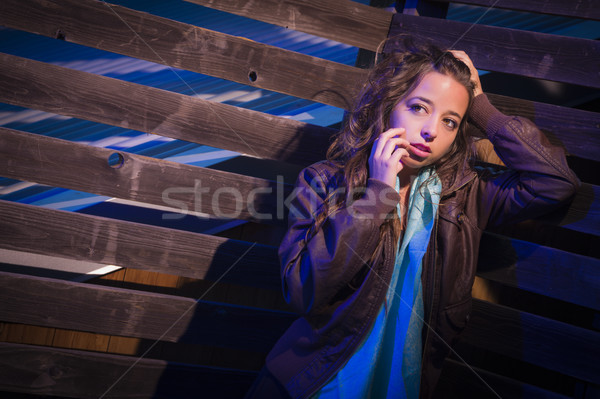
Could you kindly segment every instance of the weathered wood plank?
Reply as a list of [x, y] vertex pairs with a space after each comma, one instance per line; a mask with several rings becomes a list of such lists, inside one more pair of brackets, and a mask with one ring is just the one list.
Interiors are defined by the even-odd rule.
[[28, 393], [32, 394], [96, 399], [100, 397], [113, 398], [155, 398], [160, 397], [197, 398], [201, 391], [203, 397], [220, 397], [235, 398], [242, 397], [256, 377], [256, 372], [168, 362], [160, 360], [35, 346], [15, 344], [0, 343], [0, 391]]
[[[254, 220], [262, 223], [285, 224], [287, 215], [285, 200], [293, 190], [292, 185], [283, 183], [283, 177], [277, 181], [273, 181], [146, 157], [130, 153], [89, 146], [68, 141], [9, 129], [0, 127], [0, 176], [70, 189], [157, 205], [164, 208], [164, 219], [176, 219], [188, 214], [210, 215], [219, 218]], [[122, 160], [120, 167], [112, 167], [107, 160], [116, 153]]]
[[[217, 237], [62, 211], [50, 210], [28, 205], [0, 201], [1, 248], [128, 267], [215, 281], [221, 277], [221, 281], [278, 290], [280, 285], [278, 260], [275, 248]], [[512, 240], [487, 233], [482, 242], [478, 273], [481, 277], [591, 308], [598, 308], [599, 300], [597, 260], [517, 240]]]
[[[390, 37], [408, 33], [435, 41], [440, 46], [459, 49], [467, 52], [478, 69], [509, 73], [536, 78], [545, 79], [591, 87], [600, 88], [600, 41], [569, 37], [461, 22], [396, 13], [390, 29]], [[386, 46], [385, 51], [390, 51], [402, 45], [396, 41], [390, 41]]]
[[[252, 220], [264, 223], [285, 225], [288, 211], [288, 202], [293, 192], [291, 185], [262, 179], [159, 160], [117, 151], [123, 158], [123, 164], [119, 169], [108, 166], [107, 158], [116, 151], [92, 147], [67, 141], [8, 129], [0, 127], [0, 176], [50, 185], [143, 202], [165, 207], [165, 218], [176, 218], [186, 213], [197, 212], [223, 217]], [[600, 187], [584, 184], [571, 204], [560, 211], [541, 219], [548, 223], [590, 234], [600, 235]]]
[[83, 0], [3, 0], [0, 4], [0, 25], [50, 37], [59, 37], [66, 41], [216, 77], [336, 106], [346, 109], [353, 96], [355, 84], [365, 72], [349, 66], [251, 41], [241, 37], [232, 36], [107, 3], [103, 1]]
[[446, 359], [442, 371], [438, 388], [438, 392], [442, 392], [445, 399], [482, 398], [517, 398], [540, 399], [566, 399], [570, 397], [550, 391], [500, 375], [450, 359]]
[[323, 159], [333, 129], [326, 128], [224, 104], [216, 103], [189, 96], [30, 60], [3, 53], [0, 58], [0, 101], [15, 105], [22, 106], [173, 138], [233, 151], [255, 157], [277, 160], [304, 165]]
[[0, 247], [6, 249], [114, 265], [214, 281], [219, 281], [279, 290], [279, 261], [274, 247], [213, 236], [100, 217], [47, 209], [29, 205], [0, 201]]
[[519, 240], [510, 239], [489, 233], [485, 233], [483, 237], [480, 248], [478, 267], [478, 276], [507, 285], [594, 309], [600, 310], [600, 260], [570, 253]]
[[598, 157], [596, 149], [600, 147], [600, 113], [580, 110], [549, 104], [529, 101], [495, 94], [487, 94], [490, 102], [506, 115], [514, 115], [524, 117], [533, 121], [546, 135], [550, 142], [563, 147], [568, 154], [596, 161]]
[[[488, 7], [499, 8], [514, 10], [562, 16], [567, 16], [585, 19], [600, 20], [600, 8], [595, 0], [532, 0], [528, 1], [518, 0], [460, 0], [452, 2]], [[446, 3], [451, 2], [448, 0], [428, 0], [435, 2]]]
[[309, 1], [293, 0], [262, 0], [258, 1], [238, 0], [185, 0], [190, 2], [291, 29], [300, 31], [344, 43], [368, 50], [375, 51], [386, 38], [392, 18], [393, 13], [348, 0]]
[[104, 334], [143, 338], [168, 342], [182, 342], [248, 350], [266, 353], [296, 317], [290, 313], [230, 305], [161, 294], [69, 282], [52, 279], [0, 272], [0, 320], [9, 322], [67, 329]]
[[[192, 142], [200, 143], [257, 157], [305, 165], [324, 159], [329, 140], [335, 130], [223, 104], [215, 103], [179, 94], [26, 59], [4, 54], [0, 56], [0, 83], [4, 89], [0, 93], [0, 101], [15, 105], [22, 106]], [[524, 116], [533, 120], [545, 131], [551, 141], [564, 147], [569, 153], [584, 158], [596, 160], [595, 148], [600, 146], [599, 126], [600, 114], [495, 95], [490, 95], [490, 100], [502, 111], [508, 114]]]
[[600, 236], [600, 186], [583, 183], [572, 202], [567, 208], [565, 207], [558, 211], [544, 217], [544, 222], [564, 227], [572, 230]]
[[596, 384], [600, 383], [600, 333], [502, 306], [474, 299], [473, 311], [467, 328], [462, 338], [471, 345], [489, 350]]

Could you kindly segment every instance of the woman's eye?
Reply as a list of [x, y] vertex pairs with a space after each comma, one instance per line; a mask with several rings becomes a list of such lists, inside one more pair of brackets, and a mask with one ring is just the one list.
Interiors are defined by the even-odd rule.
[[448, 128], [452, 129], [453, 131], [458, 125], [459, 124], [455, 121], [451, 119], [445, 119], [444, 122]]
[[413, 104], [415, 105], [411, 105], [410, 108], [411, 110], [419, 113], [427, 111], [425, 110], [427, 109], [423, 106], [419, 104]]

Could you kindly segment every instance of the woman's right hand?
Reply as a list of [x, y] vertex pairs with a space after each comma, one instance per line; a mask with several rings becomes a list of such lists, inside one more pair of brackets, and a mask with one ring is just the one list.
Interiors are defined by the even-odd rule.
[[396, 182], [396, 177], [403, 168], [402, 157], [410, 155], [406, 149], [410, 143], [403, 137], [405, 133], [405, 128], [393, 128], [384, 132], [374, 141], [369, 160], [369, 177], [382, 181], [395, 188]]

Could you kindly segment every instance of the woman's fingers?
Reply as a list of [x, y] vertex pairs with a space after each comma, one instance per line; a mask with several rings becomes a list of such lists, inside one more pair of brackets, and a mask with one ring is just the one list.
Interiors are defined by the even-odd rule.
[[390, 139], [398, 136], [398, 137], [404, 134], [405, 129], [401, 128], [394, 128], [388, 130], [384, 132], [375, 140], [373, 149], [372, 150], [372, 154], [378, 157], [381, 156], [383, 150]]
[[382, 133], [375, 142], [369, 160], [370, 176], [383, 181], [393, 186], [398, 172], [402, 169], [402, 165], [400, 159], [404, 156], [408, 155], [406, 148], [409, 144], [407, 140], [403, 138], [404, 129], [400, 128], [395, 128]]
[[381, 153], [381, 158], [390, 158], [393, 154], [397, 150], [405, 148], [409, 145], [408, 141], [403, 138], [399, 137], [393, 137], [388, 139]]

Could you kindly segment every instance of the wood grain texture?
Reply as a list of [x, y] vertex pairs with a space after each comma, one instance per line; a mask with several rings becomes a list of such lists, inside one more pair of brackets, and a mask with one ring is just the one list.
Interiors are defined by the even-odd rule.
[[59, 35], [63, 40], [173, 67], [200, 73], [344, 108], [348, 107], [354, 94], [354, 86], [365, 72], [349, 66], [255, 42], [244, 38], [224, 34], [100, 1], [88, 0], [5, 0], [0, 3], [0, 25], [51, 37]]
[[[586, 19], [600, 20], [600, 8], [595, 0], [496, 0], [459, 0], [458, 3], [513, 10], [572, 17]], [[428, 0], [435, 2], [448, 3], [448, 0]]]
[[0, 343], [0, 391], [17, 392], [60, 397], [71, 397], [95, 399], [100, 397], [138, 399], [164, 397], [175, 397], [180, 399], [197, 398], [200, 392], [202, 397], [218, 397], [231, 398], [242, 397], [256, 377], [256, 372], [218, 368], [170, 362], [148, 358], [142, 358], [94, 353], [82, 351], [13, 344]]
[[[529, 77], [556, 81], [589, 87], [600, 88], [600, 42], [591, 40], [504, 28], [404, 14], [395, 14], [391, 27], [389, 37], [393, 38], [401, 34], [409, 33], [415, 36], [433, 40], [439, 46], [467, 51], [477, 69], [515, 74]], [[395, 40], [391, 40], [386, 46], [385, 51], [401, 48], [401, 44]]]
[[[176, 219], [188, 214], [221, 218], [253, 220], [257, 222], [282, 225], [286, 223], [288, 209], [284, 203], [294, 188], [281, 179], [274, 181], [167, 161], [114, 150], [89, 146], [68, 141], [4, 128], [0, 128], [0, 176], [9, 177], [21, 180], [157, 205], [163, 209], [164, 219]], [[110, 167], [108, 158], [115, 153], [123, 158], [122, 167]]]
[[180, 94], [39, 62], [5, 54], [0, 56], [0, 101], [16, 105], [164, 136], [233, 151], [253, 157], [278, 160], [301, 165], [307, 165], [324, 158], [330, 135], [334, 133], [333, 129], [326, 128], [224, 104], [216, 103]]
[[524, 117], [534, 122], [545, 134], [551, 143], [563, 147], [568, 154], [590, 160], [597, 161], [598, 157], [596, 149], [600, 147], [600, 113], [569, 108], [550, 104], [535, 102], [494, 94], [487, 94], [490, 102], [506, 115], [512, 115]]
[[160, 294], [68, 282], [52, 279], [0, 272], [0, 319], [8, 322], [28, 324], [104, 334], [143, 338], [168, 342], [182, 342], [248, 350], [266, 353], [296, 317], [290, 313], [237, 306]]
[[87, 260], [108, 265], [115, 265], [165, 273], [199, 279], [204, 279], [274, 289], [280, 288], [279, 267], [276, 248], [253, 243], [118, 220], [63, 211], [51, 210], [29, 205], [0, 201], [0, 248], [49, 255], [78, 260]]
[[[295, 195], [291, 185], [257, 178], [165, 161], [122, 152], [117, 152], [125, 159], [121, 168], [111, 168], [106, 159], [116, 151], [78, 144], [63, 140], [8, 129], [0, 127], [0, 176], [33, 182], [164, 206], [165, 218], [176, 218], [191, 212], [198, 212], [225, 218], [251, 220], [263, 223], [286, 225], [290, 199]], [[558, 211], [539, 219], [547, 223], [562, 226], [568, 229], [596, 235], [600, 235], [600, 187], [583, 184], [572, 202]]]
[[512, 358], [527, 362], [583, 380], [596, 384], [600, 383], [600, 364], [597, 360], [600, 356], [600, 332], [589, 330], [502, 306], [478, 300], [473, 300], [473, 311], [465, 333], [461, 338], [471, 345], [493, 351]]
[[600, 260], [534, 244], [487, 233], [483, 237], [480, 249], [478, 265], [478, 276], [507, 285], [594, 309], [600, 310]]
[[368, 50], [375, 51], [386, 38], [392, 18], [394, 13], [348, 0], [309, 1], [295, 0], [185, 0], [193, 3], [295, 30], [315, 35]]
[[[83, 72], [5, 54], [0, 56], [0, 83], [5, 90], [0, 91], [0, 101], [15, 105], [41, 110], [192, 142], [234, 151], [255, 157], [278, 160], [301, 165], [308, 165], [324, 158], [331, 137], [335, 130], [222, 104]], [[491, 102], [506, 114], [522, 116], [533, 120], [546, 134], [550, 141], [565, 148], [569, 154], [596, 161], [595, 148], [600, 147], [600, 113], [578, 110], [495, 95], [489, 95]]]

